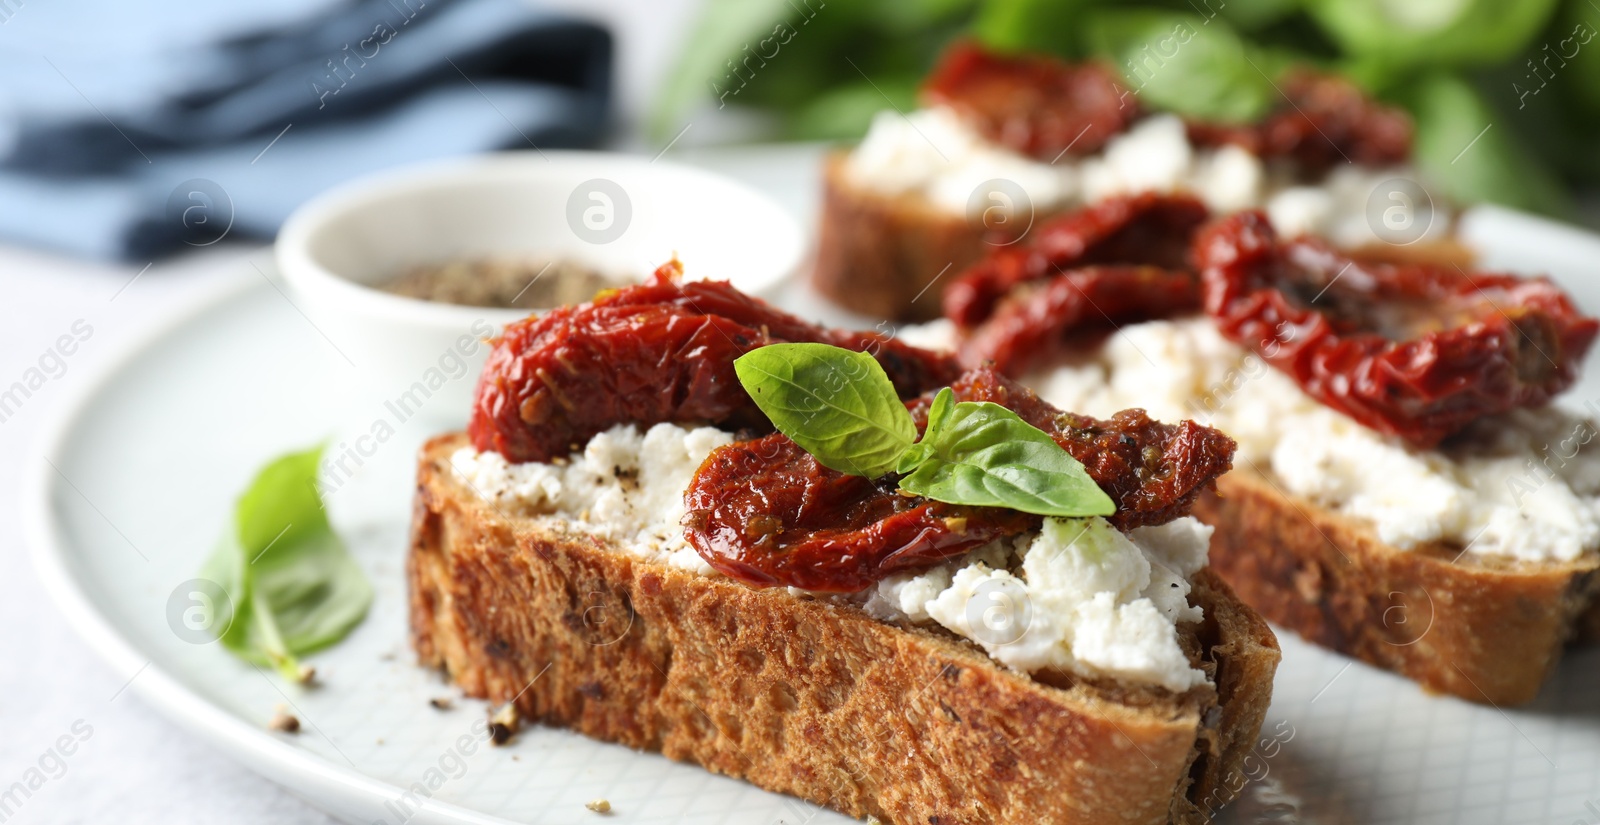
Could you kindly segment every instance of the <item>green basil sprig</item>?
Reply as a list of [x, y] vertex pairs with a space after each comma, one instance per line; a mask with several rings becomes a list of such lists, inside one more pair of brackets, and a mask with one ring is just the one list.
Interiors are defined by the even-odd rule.
[[308, 681], [312, 670], [301, 666], [297, 657], [323, 649], [343, 639], [365, 616], [373, 598], [370, 584], [329, 524], [316, 483], [321, 447], [282, 456], [264, 467], [237, 501], [233, 521], [200, 575], [225, 590], [233, 607], [232, 620], [218, 636], [226, 648], [247, 661], [270, 665], [291, 681]]
[[987, 402], [956, 402], [949, 387], [935, 396], [925, 434], [917, 441], [915, 423], [879, 363], [869, 355], [822, 344], [775, 344], [748, 352], [734, 363], [741, 384], [776, 427], [828, 468], [873, 479], [893, 471], [901, 474], [900, 490], [945, 503], [1008, 508], [1039, 515], [1063, 517], [1108, 516], [1115, 513], [1115, 504], [1076, 460], [1045, 433], [1002, 406]]

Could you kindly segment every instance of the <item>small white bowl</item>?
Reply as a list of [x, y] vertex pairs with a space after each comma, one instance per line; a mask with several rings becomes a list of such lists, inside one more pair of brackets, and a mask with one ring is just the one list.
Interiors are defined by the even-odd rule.
[[495, 257], [553, 258], [585, 264], [604, 273], [642, 278], [677, 254], [690, 278], [728, 280], [748, 294], [769, 293], [797, 269], [804, 250], [801, 227], [781, 206], [763, 194], [723, 176], [690, 167], [628, 155], [577, 151], [495, 154], [407, 168], [353, 181], [315, 198], [294, 212], [277, 236], [276, 255], [279, 268], [312, 321], [353, 362], [367, 401], [382, 401], [393, 415], [406, 419], [420, 413], [430, 422], [457, 426], [467, 419], [472, 390], [488, 349], [480, 342], [529, 311], [458, 306], [399, 296], [379, 290], [374, 285], [421, 265]]

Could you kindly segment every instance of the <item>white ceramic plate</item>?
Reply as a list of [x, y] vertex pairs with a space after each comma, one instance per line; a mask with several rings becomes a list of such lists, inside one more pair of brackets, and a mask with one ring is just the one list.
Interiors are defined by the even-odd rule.
[[[847, 821], [835, 814], [685, 765], [546, 728], [527, 731], [509, 747], [460, 753], [458, 741], [486, 711], [479, 702], [460, 701], [448, 712], [429, 708], [428, 699], [456, 694], [434, 674], [415, 667], [407, 647], [402, 572], [414, 448], [427, 433], [416, 421], [399, 422], [381, 405], [351, 409], [334, 402], [352, 369], [283, 297], [246, 270], [237, 287], [128, 352], [65, 415], [38, 460], [26, 516], [39, 574], [71, 623], [130, 682], [129, 689], [226, 753], [341, 817], [363, 823], [601, 822], [583, 803], [606, 797], [618, 823], [819, 823]], [[1532, 707], [1509, 711], [1425, 695], [1410, 682], [1304, 644], [1286, 633], [1276, 693], [1244, 798], [1218, 818], [1226, 822], [1600, 823], [1600, 648], [1574, 652]], [[346, 643], [313, 658], [325, 685], [312, 691], [291, 687], [210, 645], [186, 643], [169, 626], [168, 597], [194, 574], [226, 522], [233, 498], [264, 459], [329, 437], [334, 453], [384, 419], [398, 432], [330, 488], [329, 512], [377, 587], [372, 615]], [[1553, 271], [1590, 310], [1600, 309], [1600, 239], [1512, 213], [1481, 209], [1464, 226], [1493, 264]], [[725, 171], [758, 170], [760, 184], [808, 218], [818, 153], [810, 148], [726, 154]], [[306, 726], [293, 738], [262, 729], [277, 704], [290, 704]], [[1600, 359], [1595, 359], [1572, 400], [1600, 399]], [[784, 302], [799, 311], [819, 311], [814, 297], [797, 284]], [[403, 796], [413, 785], [431, 794]]]

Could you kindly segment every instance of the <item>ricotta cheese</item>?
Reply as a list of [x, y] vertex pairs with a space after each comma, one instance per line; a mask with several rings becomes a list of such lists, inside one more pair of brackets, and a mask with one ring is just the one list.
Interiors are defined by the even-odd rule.
[[[1035, 210], [1049, 212], [1080, 206], [1112, 195], [1148, 192], [1190, 192], [1219, 213], [1262, 207], [1285, 236], [1314, 232], [1342, 245], [1357, 246], [1378, 241], [1368, 203], [1384, 182], [1398, 178], [1415, 181], [1419, 174], [1406, 166], [1374, 170], [1351, 165], [1336, 168], [1318, 186], [1300, 185], [1283, 169], [1269, 169], [1258, 157], [1239, 147], [1198, 148], [1189, 143], [1184, 122], [1176, 115], [1160, 114], [1139, 120], [1123, 133], [1111, 139], [1100, 154], [1082, 158], [1063, 156], [1048, 164], [991, 143], [945, 107], [936, 106], [904, 114], [887, 110], [876, 115], [864, 139], [846, 160], [845, 173], [860, 186], [889, 195], [918, 194], [948, 212], [965, 214], [977, 187], [992, 179], [1010, 180], [1025, 192]], [[1436, 238], [1447, 234], [1450, 222], [1441, 204], [1432, 203], [1429, 223], [1420, 238]], [[1383, 199], [1380, 208], [1394, 205]]]
[[664, 422], [642, 432], [634, 425], [619, 425], [594, 436], [583, 449], [560, 463], [508, 463], [501, 454], [464, 447], [452, 454], [451, 465], [481, 498], [513, 515], [527, 516], [606, 538], [637, 555], [703, 574], [713, 571], [687, 542], [680, 523], [684, 515], [683, 496], [694, 474], [713, 449], [733, 442], [732, 434], [710, 427], [688, 428]]
[[1047, 519], [1039, 532], [929, 571], [897, 581], [880, 583], [868, 609], [899, 608], [909, 619], [924, 613], [939, 624], [980, 644], [999, 662], [1020, 671], [1058, 670], [1157, 685], [1179, 692], [1207, 682], [1204, 672], [1192, 667], [1178, 640], [1177, 623], [1200, 621], [1201, 609], [1189, 604], [1189, 577], [1205, 565], [1212, 529], [1189, 516], [1164, 525], [1122, 533], [1103, 519]]
[[1020, 186], [1035, 208], [1050, 209], [1073, 202], [1076, 194], [1076, 174], [1071, 165], [1046, 164], [989, 143], [945, 107], [936, 107], [902, 114], [891, 110], [877, 113], [866, 136], [846, 160], [846, 174], [856, 182], [888, 195], [919, 194], [949, 212], [965, 213], [974, 190], [989, 179], [1005, 179]]

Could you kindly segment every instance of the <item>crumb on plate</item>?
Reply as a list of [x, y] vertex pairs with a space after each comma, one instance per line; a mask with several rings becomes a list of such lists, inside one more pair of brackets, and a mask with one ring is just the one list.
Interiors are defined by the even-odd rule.
[[290, 734], [297, 733], [300, 729], [300, 722], [297, 717], [289, 713], [284, 705], [278, 705], [273, 715], [267, 724], [268, 729]]

